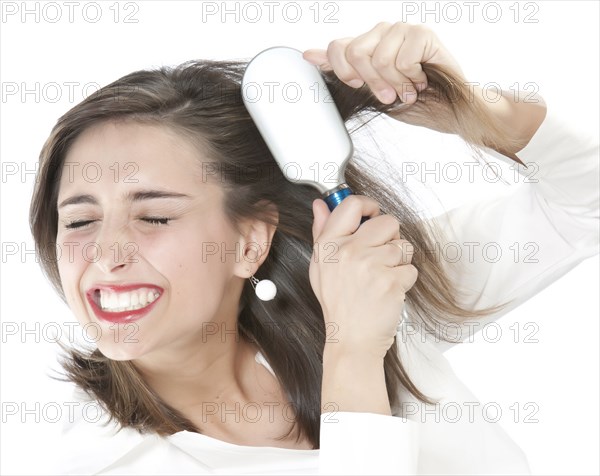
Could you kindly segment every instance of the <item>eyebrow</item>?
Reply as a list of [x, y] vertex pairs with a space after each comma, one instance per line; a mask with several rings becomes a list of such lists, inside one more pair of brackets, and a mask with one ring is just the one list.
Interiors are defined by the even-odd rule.
[[[183, 198], [188, 199], [193, 198], [190, 196], [185, 194], [173, 192], [157, 190], [142, 190], [128, 193], [124, 196], [124, 201], [135, 202], [153, 199]], [[69, 205], [83, 204], [86, 203], [96, 205], [99, 203], [94, 196], [87, 194], [82, 194], [69, 197], [61, 202], [58, 207], [59, 209]]]

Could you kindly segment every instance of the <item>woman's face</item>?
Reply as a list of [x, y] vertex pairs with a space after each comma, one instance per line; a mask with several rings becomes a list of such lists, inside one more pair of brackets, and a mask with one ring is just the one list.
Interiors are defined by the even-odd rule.
[[68, 151], [59, 187], [57, 244], [60, 248], [58, 266], [67, 302], [86, 332], [88, 339], [94, 339], [104, 355], [115, 360], [135, 359], [169, 349], [184, 349], [186, 345], [197, 345], [216, 335], [222, 338], [224, 324], [228, 327], [230, 339], [238, 312], [239, 296], [248, 270], [255, 271], [256, 265], [244, 258], [244, 244], [258, 238], [239, 235], [227, 220], [222, 208], [223, 192], [218, 183], [203, 180], [199, 152], [190, 142], [166, 128], [129, 122], [100, 124], [84, 131]]

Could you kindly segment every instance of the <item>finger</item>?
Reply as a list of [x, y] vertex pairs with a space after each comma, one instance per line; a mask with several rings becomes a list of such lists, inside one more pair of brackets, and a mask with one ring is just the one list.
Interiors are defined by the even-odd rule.
[[391, 268], [403, 265], [411, 264], [414, 248], [411, 243], [410, 243], [405, 240], [393, 240], [385, 244], [371, 249], [371, 254], [369, 258], [372, 262], [385, 267]]
[[400, 46], [396, 59], [395, 65], [397, 70], [399, 71], [412, 81], [418, 91], [424, 90], [427, 86], [428, 79], [422, 68], [422, 63], [426, 61], [424, 51], [428, 49], [431, 42], [430, 33], [422, 30], [413, 28], [407, 34], [404, 41]]
[[384, 214], [371, 219], [362, 224], [358, 231], [356, 233], [356, 238], [362, 246], [371, 247], [379, 247], [387, 243], [392, 240], [400, 240], [400, 234], [399, 223], [396, 218], [388, 214]]
[[424, 89], [427, 79], [421, 64], [426, 43], [426, 35], [417, 29], [407, 29], [401, 24], [395, 24], [384, 36], [373, 53], [372, 63], [382, 78], [392, 85], [404, 102], [415, 102], [417, 91]]
[[313, 208], [313, 214], [314, 218], [312, 230], [313, 240], [313, 244], [318, 241], [325, 225], [331, 213], [326, 203], [321, 199], [315, 199], [312, 204]]
[[416, 282], [418, 278], [418, 271], [416, 267], [410, 263], [406, 265], [402, 265], [391, 268], [388, 271], [396, 282], [399, 288], [405, 293], [413, 287]]
[[342, 38], [331, 42], [328, 46], [327, 53], [334, 72], [340, 80], [351, 87], [361, 87], [364, 83], [358, 72], [347, 62], [345, 55], [346, 48], [353, 40], [353, 38]]
[[397, 99], [397, 93], [393, 86], [383, 78], [372, 63], [372, 55], [377, 47], [381, 39], [379, 32], [369, 32], [369, 33], [357, 38], [349, 44], [346, 50], [346, 59], [353, 68], [358, 72], [360, 76], [367, 84], [377, 98], [383, 103], [389, 104], [393, 102]]
[[319, 67], [322, 71], [331, 71], [332, 69], [331, 65], [328, 58], [327, 51], [320, 49], [308, 49], [303, 54], [303, 58], [307, 61], [314, 65]]
[[382, 260], [381, 262], [387, 266], [392, 267], [403, 265], [411, 264], [412, 258], [414, 254], [414, 246], [406, 240], [401, 240], [395, 239], [379, 247], [378, 250], [381, 250], [380, 255]]
[[353, 234], [358, 228], [363, 226], [371, 220], [368, 220], [361, 225], [360, 223], [362, 216], [375, 217], [380, 213], [379, 205], [377, 201], [367, 196], [353, 194], [346, 197], [331, 213], [320, 235], [320, 239], [333, 239], [338, 237], [349, 236]]

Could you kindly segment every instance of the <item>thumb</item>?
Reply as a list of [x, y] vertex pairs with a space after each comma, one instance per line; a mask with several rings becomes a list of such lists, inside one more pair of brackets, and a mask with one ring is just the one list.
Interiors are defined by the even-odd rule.
[[314, 65], [319, 67], [322, 71], [328, 71], [332, 70], [326, 50], [314, 49], [310, 49], [303, 52], [303, 58], [307, 61]]
[[312, 204], [314, 220], [312, 229], [313, 239], [313, 244], [316, 242], [322, 233], [329, 216], [331, 213], [327, 205], [324, 200], [320, 199], [315, 199]]

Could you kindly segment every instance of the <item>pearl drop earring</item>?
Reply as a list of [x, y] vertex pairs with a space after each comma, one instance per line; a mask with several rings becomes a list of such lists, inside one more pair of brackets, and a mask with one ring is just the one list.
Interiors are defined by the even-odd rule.
[[264, 301], [269, 301], [273, 299], [276, 295], [277, 291], [276, 285], [270, 280], [266, 279], [260, 281], [252, 275], [249, 279], [253, 287], [258, 298]]

